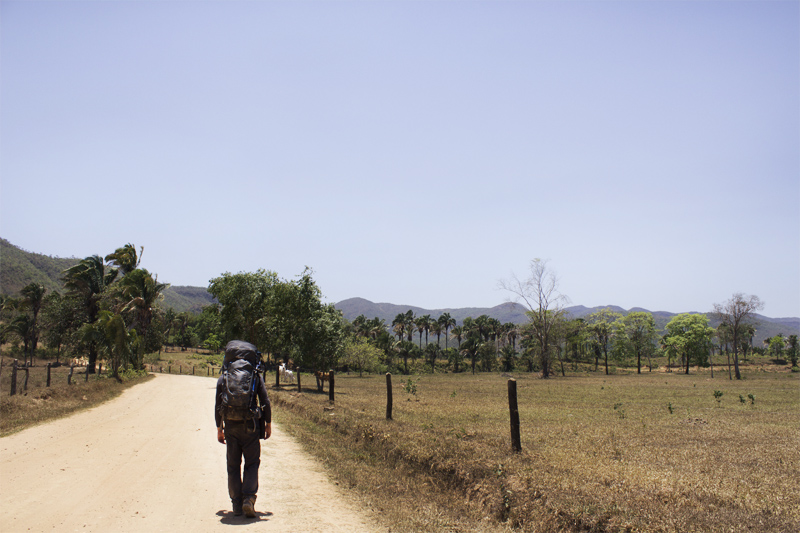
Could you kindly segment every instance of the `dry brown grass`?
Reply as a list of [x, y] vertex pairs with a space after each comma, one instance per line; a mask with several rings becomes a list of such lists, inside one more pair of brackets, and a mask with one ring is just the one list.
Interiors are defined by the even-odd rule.
[[[797, 374], [753, 372], [737, 383], [718, 373], [713, 381], [706, 372], [698, 374], [588, 375], [542, 380], [527, 374], [517, 375], [523, 452], [515, 455], [510, 449], [506, 378], [497, 374], [414, 376], [417, 394], [406, 393], [402, 376], [394, 376], [394, 421], [385, 420], [385, 381], [383, 376], [359, 377], [337, 376], [335, 410], [328, 410], [327, 394], [272, 391], [277, 418], [326, 461], [342, 483], [360, 492], [395, 531], [479, 531], [510, 529], [532, 531], [800, 531], [800, 393]], [[724, 392], [718, 403], [714, 396], [715, 389]]]
[[122, 383], [107, 376], [90, 375], [87, 381], [82, 368], [75, 368], [71, 385], [67, 385], [68, 367], [51, 368], [51, 387], [46, 387], [46, 367], [38, 366], [29, 368], [28, 387], [27, 392], [23, 391], [24, 370], [19, 372], [16, 396], [10, 396], [11, 369], [4, 365], [0, 379], [0, 437], [7, 435], [38, 424], [69, 415], [80, 410], [96, 406], [117, 396], [125, 389], [151, 377], [151, 376], [123, 377]]

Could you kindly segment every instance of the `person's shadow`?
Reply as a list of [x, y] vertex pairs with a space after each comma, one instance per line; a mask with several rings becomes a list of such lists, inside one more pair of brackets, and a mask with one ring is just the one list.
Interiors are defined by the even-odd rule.
[[223, 524], [230, 525], [245, 524], [255, 522], [262, 520], [268, 520], [273, 516], [273, 512], [260, 512], [256, 511], [256, 517], [252, 518], [248, 518], [244, 514], [237, 516], [230, 510], [221, 510], [216, 513], [220, 518], [220, 522]]

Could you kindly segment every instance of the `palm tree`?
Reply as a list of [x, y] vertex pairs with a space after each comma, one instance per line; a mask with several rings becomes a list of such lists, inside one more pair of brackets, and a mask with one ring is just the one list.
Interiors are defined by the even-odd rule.
[[34, 325], [32, 318], [26, 313], [18, 315], [3, 327], [3, 336], [10, 334], [19, 338], [23, 343], [23, 350], [25, 366], [27, 366], [29, 353], [31, 344], [31, 339], [33, 335]]
[[392, 323], [392, 328], [397, 336], [399, 341], [403, 340], [406, 325], [405, 318], [406, 315], [403, 313], [399, 313], [395, 318]]
[[356, 336], [365, 336], [367, 332], [365, 332], [367, 320], [366, 315], [361, 314], [355, 318], [352, 323], [353, 329]]
[[443, 329], [442, 324], [437, 320], [432, 320], [430, 323], [430, 332], [437, 336], [437, 341], [436, 345], [440, 347], [440, 342], [441, 336]]
[[[92, 324], [96, 321], [100, 310], [99, 303], [102, 295], [115, 279], [118, 273], [117, 269], [107, 269], [101, 258], [95, 255], [81, 260], [78, 264], [63, 271], [62, 278], [69, 295], [79, 298], [84, 308], [87, 318], [87, 323]], [[87, 343], [88, 355], [87, 373], [95, 373], [95, 366], [98, 353], [98, 347], [96, 342], [91, 341]]]
[[460, 349], [461, 343], [463, 337], [464, 331], [462, 326], [453, 326], [452, 330], [450, 335], [457, 340], [458, 344], [458, 348]]
[[480, 348], [483, 344], [477, 335], [471, 335], [464, 341], [464, 348], [460, 350], [462, 354], [470, 359], [472, 374], [475, 375], [475, 369], [478, 358]]
[[138, 337], [135, 330], [128, 330], [122, 315], [103, 310], [98, 313], [97, 320], [93, 323], [87, 323], [81, 329], [80, 333], [85, 343], [99, 346], [101, 351], [105, 353], [112, 369], [112, 376], [120, 382], [119, 369], [122, 363], [127, 363], [133, 359], [133, 354], [137, 351]]
[[452, 318], [450, 314], [445, 312], [437, 319], [444, 331], [446, 342], [446, 350], [448, 347], [448, 331], [456, 326], [456, 319]]
[[107, 255], [104, 259], [111, 265], [117, 267], [121, 274], [124, 276], [138, 268], [143, 250], [142, 246], [140, 252], [141, 253], [137, 254], [135, 246], [129, 243], [124, 246], [116, 249], [114, 253]]
[[135, 269], [122, 278], [119, 283], [120, 291], [123, 301], [121, 312], [132, 315], [131, 325], [138, 330], [142, 342], [139, 343], [141, 349], [135, 366], [139, 370], [142, 366], [142, 356], [148, 340], [149, 328], [153, 318], [156, 304], [163, 296], [163, 291], [170, 285], [163, 283], [158, 283], [157, 276], [153, 277], [146, 269]]
[[427, 343], [427, 332], [429, 328], [430, 315], [425, 315], [418, 317], [415, 321], [415, 325], [419, 334], [419, 347], [422, 351], [422, 335], [424, 331], [426, 334], [426, 345]]
[[39, 338], [38, 318], [43, 304], [46, 289], [43, 284], [31, 283], [20, 290], [23, 297], [23, 305], [31, 310], [32, 317], [29, 335], [30, 346], [30, 359], [32, 364], [37, 347]]

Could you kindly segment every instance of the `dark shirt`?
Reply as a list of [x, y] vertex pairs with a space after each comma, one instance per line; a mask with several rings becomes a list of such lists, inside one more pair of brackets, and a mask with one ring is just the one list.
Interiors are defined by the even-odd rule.
[[[262, 420], [266, 423], [271, 423], [271, 405], [267, 393], [266, 387], [261, 375], [255, 372], [254, 377], [256, 379], [255, 388], [258, 400], [262, 413]], [[222, 404], [222, 397], [225, 387], [224, 380], [224, 376], [220, 376], [217, 382], [215, 408], [214, 412], [216, 427], [220, 427], [222, 420], [220, 412]]]

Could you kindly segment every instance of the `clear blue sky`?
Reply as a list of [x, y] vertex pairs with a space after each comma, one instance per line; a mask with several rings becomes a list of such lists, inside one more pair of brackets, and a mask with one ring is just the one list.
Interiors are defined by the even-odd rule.
[[0, 236], [27, 250], [62, 257], [102, 256], [129, 242], [144, 247], [143, 266], [171, 284], [203, 286], [221, 273], [269, 269], [290, 280], [310, 266], [328, 302], [352, 297], [432, 308], [498, 305], [510, 297], [496, 286], [513, 272], [524, 277], [531, 259], [543, 257], [560, 277], [560, 290], [577, 306], [618, 305], [676, 312], [707, 311], [736, 292], [759, 295], [769, 317], [800, 316], [800, 9], [798, 1], [626, 1], [616, 2], [472, 1], [337, 2], [197, 1], [4, 1], [0, 2]]

